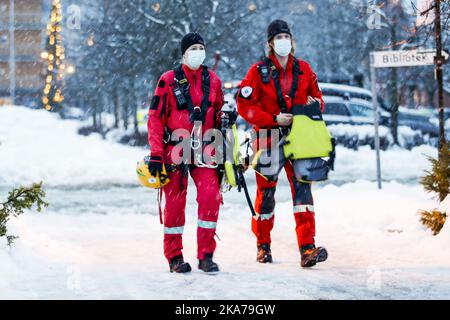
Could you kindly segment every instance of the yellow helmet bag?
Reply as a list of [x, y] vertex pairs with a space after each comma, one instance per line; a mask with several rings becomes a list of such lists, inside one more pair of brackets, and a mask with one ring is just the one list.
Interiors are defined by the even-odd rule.
[[139, 181], [142, 186], [154, 189], [159, 189], [166, 185], [166, 184], [170, 182], [164, 163], [163, 165], [161, 174], [154, 176], [149, 172], [148, 165], [150, 160], [150, 156], [145, 156], [143, 160], [140, 160], [137, 164], [136, 172]]

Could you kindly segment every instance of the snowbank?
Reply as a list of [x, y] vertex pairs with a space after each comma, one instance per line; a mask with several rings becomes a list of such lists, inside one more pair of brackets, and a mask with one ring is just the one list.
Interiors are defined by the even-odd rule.
[[80, 122], [73, 120], [67, 120], [63, 121], [56, 115], [43, 110], [33, 110], [22, 107], [0, 107], [0, 185], [23, 184], [43, 180], [46, 185], [112, 184], [126, 184], [135, 183], [135, 162], [146, 154], [145, 150], [123, 146], [116, 143], [105, 141], [98, 134], [85, 137], [76, 134]]
[[[423, 145], [414, 148], [410, 151], [398, 147], [380, 152], [382, 176], [382, 179], [387, 181], [394, 180], [405, 182], [417, 182], [424, 175], [424, 171], [430, 168], [427, 156], [437, 157], [437, 149], [428, 145]], [[354, 181], [359, 179], [372, 180], [376, 180], [376, 156], [375, 151], [368, 146], [364, 146], [355, 151], [347, 148], [337, 147], [335, 171], [331, 172], [329, 181], [342, 182]]]
[[[276, 221], [273, 233], [273, 245], [274, 265], [261, 265], [255, 262], [255, 240], [250, 231], [250, 215], [243, 196], [235, 191], [226, 194], [217, 231], [220, 238], [216, 258], [223, 272], [214, 277], [206, 276], [196, 269], [196, 243], [195, 192], [189, 192], [184, 240], [184, 256], [195, 267], [191, 275], [171, 275], [162, 253], [162, 228], [156, 213], [156, 204], [151, 202], [150, 214], [135, 214], [131, 208], [109, 207], [109, 214], [99, 214], [98, 208], [92, 207], [90, 214], [74, 214], [69, 208], [65, 213], [52, 211], [52, 207], [42, 214], [28, 213], [11, 222], [12, 232], [21, 237], [11, 249], [0, 243], [0, 298], [149, 299], [396, 299], [450, 298], [450, 231], [448, 223], [435, 238], [419, 224], [417, 213], [418, 208], [431, 208], [435, 205], [418, 186], [406, 186], [395, 183], [386, 183], [382, 191], [377, 191], [375, 183], [360, 181], [339, 187], [331, 185], [315, 190], [318, 244], [326, 246], [330, 253], [329, 260], [313, 269], [300, 269], [290, 200], [279, 201], [276, 210]], [[276, 197], [280, 200], [288, 193], [286, 184], [280, 184]], [[154, 193], [144, 190], [150, 200], [155, 200]]]
[[[47, 186], [67, 185], [71, 186], [84, 185], [136, 184], [135, 169], [135, 163], [148, 152], [145, 148], [135, 148], [121, 145], [109, 140], [103, 140], [97, 133], [87, 137], [76, 134], [81, 123], [74, 120], [60, 120], [58, 116], [42, 110], [33, 110], [22, 107], [1, 107], [0, 112], [0, 185], [12, 185], [28, 183], [43, 180]], [[428, 167], [425, 155], [436, 156], [436, 149], [430, 146], [425, 145], [414, 148], [410, 151], [399, 148], [389, 149], [381, 154], [383, 174], [383, 179], [390, 180], [417, 180]], [[361, 179], [375, 180], [375, 152], [368, 147], [361, 147], [358, 151], [338, 147], [337, 156], [336, 171], [331, 175], [332, 181], [345, 182]]]

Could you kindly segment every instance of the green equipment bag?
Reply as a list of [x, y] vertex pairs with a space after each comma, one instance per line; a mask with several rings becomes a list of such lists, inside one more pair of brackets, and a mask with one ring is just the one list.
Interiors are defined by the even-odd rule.
[[296, 177], [299, 181], [308, 182], [327, 180], [329, 171], [334, 169], [335, 151], [335, 141], [329, 132], [323, 119], [320, 107], [320, 103], [318, 101], [308, 105], [297, 105], [292, 107], [293, 121], [290, 133], [286, 138], [283, 148], [285, 157], [293, 163], [294, 170]]
[[284, 151], [285, 157], [291, 160], [308, 159], [322, 157], [329, 157], [333, 150], [332, 137], [327, 128], [321, 114], [319, 101], [305, 106], [297, 105], [292, 107], [293, 121], [290, 133], [287, 137], [284, 146]]
[[232, 159], [226, 158], [224, 163], [224, 167], [226, 179], [228, 183], [231, 187], [236, 187], [238, 184], [237, 174], [236, 169], [239, 163], [240, 159], [240, 146], [239, 142], [237, 129], [235, 123], [232, 126], [232, 153]]

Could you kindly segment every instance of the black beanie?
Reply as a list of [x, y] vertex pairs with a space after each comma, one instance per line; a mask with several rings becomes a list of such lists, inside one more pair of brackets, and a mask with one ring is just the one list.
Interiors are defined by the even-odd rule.
[[291, 31], [286, 21], [282, 20], [275, 20], [269, 24], [267, 31], [267, 41], [269, 42], [277, 35], [281, 33], [286, 33], [292, 36]]
[[191, 46], [195, 44], [198, 44], [205, 45], [205, 43], [202, 37], [197, 33], [188, 33], [182, 38], [181, 43], [181, 51], [182, 55], [184, 54], [187, 49]]

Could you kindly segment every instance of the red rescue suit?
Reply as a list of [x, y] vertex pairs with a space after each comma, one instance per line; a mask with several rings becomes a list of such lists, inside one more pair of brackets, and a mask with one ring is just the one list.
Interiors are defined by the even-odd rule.
[[[253, 126], [255, 130], [278, 128], [274, 117], [280, 113], [280, 108], [275, 83], [271, 77], [269, 83], [263, 83], [259, 68], [263, 61], [252, 65], [242, 83], [237, 98], [238, 112], [245, 120]], [[320, 99], [323, 112], [324, 104], [316, 75], [306, 61], [299, 60], [300, 73], [298, 77], [298, 86], [293, 100], [289, 98], [293, 80], [294, 55], [289, 55], [286, 70], [280, 65], [275, 55], [270, 55], [270, 59], [278, 72], [282, 93], [285, 98], [288, 113], [293, 105], [306, 105], [308, 96]], [[295, 179], [292, 164], [288, 161], [284, 167], [290, 184], [293, 201], [293, 212], [295, 217], [297, 238], [299, 247], [310, 244], [314, 244], [315, 226], [313, 199], [311, 192], [311, 184], [299, 182]], [[252, 219], [252, 230], [256, 236], [258, 245], [271, 243], [270, 233], [274, 225], [275, 193], [277, 181], [268, 181], [256, 172], [257, 191], [255, 203], [255, 209], [257, 216]], [[270, 137], [266, 141], [257, 143], [255, 147], [264, 146], [271, 147]]]
[[[173, 91], [175, 80], [175, 72], [171, 70], [163, 74], [159, 80], [150, 106], [148, 120], [148, 139], [152, 157], [160, 157], [167, 167], [177, 162], [172, 156], [172, 151], [176, 146], [162, 142], [166, 131], [171, 133], [178, 129], [184, 129], [190, 133], [194, 125], [190, 120], [189, 110], [178, 107], [176, 98]], [[189, 170], [197, 189], [198, 217], [197, 237], [198, 241], [198, 259], [204, 259], [205, 253], [213, 253], [216, 247], [216, 243], [214, 238], [221, 199], [217, 170], [212, 168], [198, 167], [191, 165]], [[165, 197], [164, 220], [164, 253], [169, 262], [174, 257], [182, 254], [182, 235], [184, 227], [188, 175], [182, 170], [177, 170], [169, 173], [170, 182], [163, 188]], [[223, 96], [221, 80], [214, 72], [208, 70], [210, 77], [210, 86], [209, 103], [202, 126], [203, 135], [208, 129], [219, 128], [219, 113], [223, 104]], [[182, 68], [190, 85], [189, 92], [194, 106], [201, 106], [203, 98], [202, 77], [202, 66], [197, 70], [192, 70], [183, 63]]]

